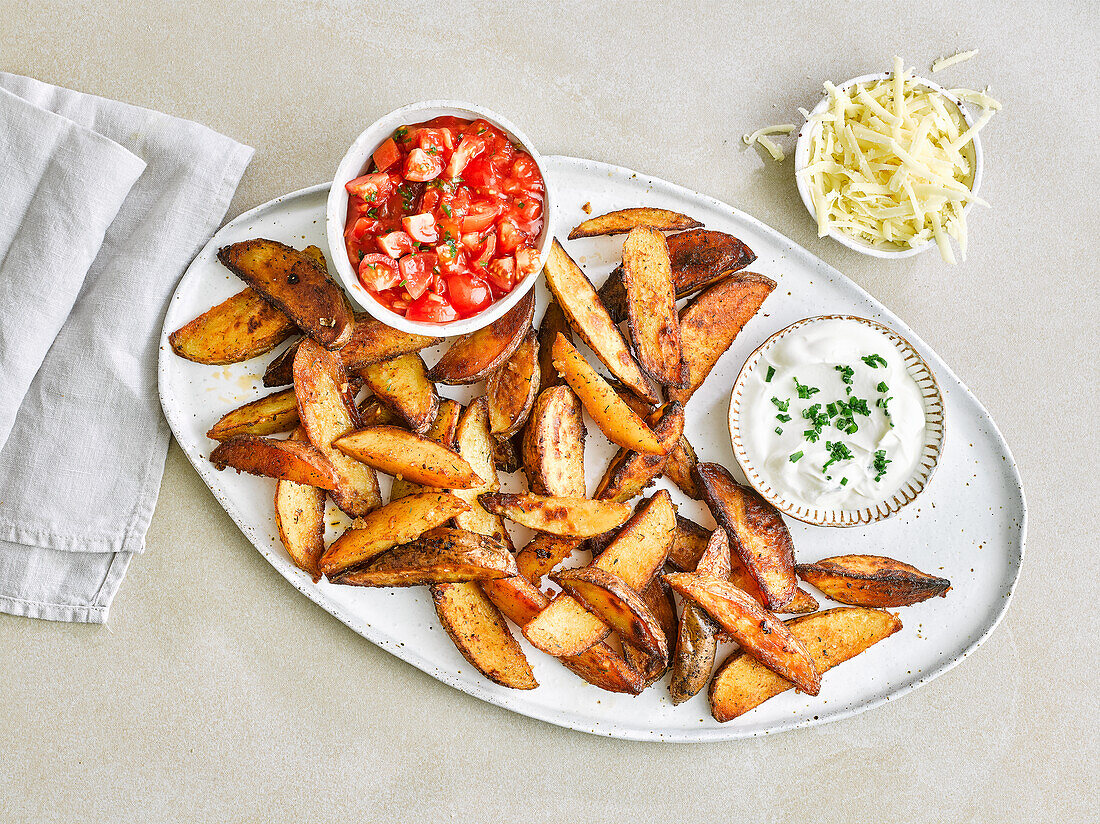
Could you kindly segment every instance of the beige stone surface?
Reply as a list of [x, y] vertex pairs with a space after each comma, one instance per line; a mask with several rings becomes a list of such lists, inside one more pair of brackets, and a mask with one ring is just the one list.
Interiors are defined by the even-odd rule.
[[[374, 118], [403, 103], [435, 96], [473, 99], [510, 115], [543, 150], [615, 162], [677, 181], [745, 209], [836, 266], [903, 317], [950, 363], [991, 411], [1013, 449], [1026, 483], [1031, 519], [1027, 558], [1013, 607], [998, 632], [964, 664], [903, 700], [843, 722], [758, 740], [707, 745], [657, 745], [598, 739], [511, 714], [453, 690], [372, 646], [297, 593], [253, 550], [173, 445], [145, 555], [134, 562], [105, 627], [54, 624], [0, 615], [0, 819], [7, 821], [776, 821], [1084, 821], [1095, 815], [1098, 784], [1097, 616], [1097, 286], [1097, 23], [1091, 3], [1009, 2], [910, 4], [855, 2], [702, 4], [413, 2], [326, 0], [90, 3], [0, 0], [0, 68], [201, 121], [257, 148], [230, 214], [328, 177], [348, 143]], [[991, 86], [1006, 107], [984, 133], [988, 169], [982, 193], [995, 207], [973, 213], [971, 259], [952, 269], [930, 253], [902, 262], [879, 263], [818, 238], [794, 191], [792, 164], [773, 164], [738, 140], [757, 126], [794, 120], [816, 100], [821, 83], [888, 67], [895, 52], [923, 70], [935, 57], [979, 47], [977, 59], [936, 76], [950, 86]]]

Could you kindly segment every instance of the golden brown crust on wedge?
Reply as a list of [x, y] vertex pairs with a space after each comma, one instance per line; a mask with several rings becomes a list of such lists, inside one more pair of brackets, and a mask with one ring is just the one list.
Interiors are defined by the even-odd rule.
[[479, 495], [479, 501], [485, 509], [534, 530], [545, 532], [563, 537], [585, 538], [594, 536], [623, 525], [631, 515], [631, 509], [628, 505], [605, 501], [595, 501], [582, 498], [543, 496], [527, 493], [505, 493], [496, 492]]
[[564, 538], [539, 532], [516, 556], [517, 568], [522, 575], [536, 585], [560, 563], [571, 555], [574, 549], [581, 544], [580, 539]]
[[492, 681], [506, 687], [517, 689], [533, 689], [538, 686], [524, 653], [508, 628], [502, 615], [475, 582], [438, 585], [431, 588], [434, 606], [441, 623], [459, 651], [470, 663]]
[[469, 384], [486, 378], [506, 361], [521, 343], [533, 320], [535, 297], [532, 289], [516, 305], [500, 318], [487, 326], [457, 339], [429, 372], [431, 380], [447, 384]]
[[283, 312], [305, 333], [327, 348], [339, 348], [350, 338], [354, 321], [352, 311], [342, 289], [328, 277], [326, 270], [311, 256], [279, 242], [266, 239], [251, 239], [220, 248], [218, 255], [219, 260], [271, 304]]
[[[901, 622], [895, 615], [881, 610], [853, 607], [842, 607], [787, 621], [791, 633], [807, 648], [820, 674], [847, 660], [901, 629]], [[795, 687], [793, 683], [770, 671], [740, 649], [734, 652], [720, 667], [711, 682], [709, 694], [712, 713], [716, 720], [723, 722], [737, 718], [772, 697]]]
[[296, 441], [279, 440], [253, 435], [238, 435], [222, 442], [211, 452], [210, 461], [220, 470], [228, 466], [241, 472], [297, 482], [327, 490], [333, 490], [338, 484], [337, 475], [332, 465], [322, 453], [310, 444]]
[[668, 655], [668, 643], [660, 623], [638, 593], [629, 587], [619, 576], [594, 566], [577, 569], [563, 570], [551, 576], [553, 580], [572, 595], [588, 610], [599, 617], [617, 633], [622, 641], [667, 661]]
[[534, 493], [570, 497], [585, 497], [584, 446], [586, 433], [579, 400], [568, 386], [555, 386], [547, 389], [538, 396], [524, 432], [522, 444], [522, 460], [529, 487]]
[[887, 557], [870, 555], [845, 555], [826, 558], [812, 564], [799, 564], [796, 568], [798, 575], [822, 591], [831, 599], [849, 605], [869, 607], [895, 607], [911, 605], [936, 596], [945, 597], [951, 585], [949, 580], [927, 574], [910, 565]]
[[624, 338], [605, 310], [589, 280], [555, 239], [544, 270], [549, 288], [571, 325], [609, 370], [630, 389], [653, 404], [659, 401], [657, 394], [631, 356]]
[[[325, 490], [284, 480], [277, 480], [274, 498], [275, 519], [280, 538], [294, 564], [311, 576], [315, 583], [320, 579], [319, 559], [325, 550]], [[301, 441], [305, 439], [305, 432], [299, 429], [292, 436], [292, 440]]]
[[729, 580], [731, 573], [731, 550], [727, 533], [722, 527], [718, 527], [711, 534], [704, 552], [700, 558], [695, 570], [699, 574], [725, 580]]
[[614, 443], [622, 447], [652, 454], [661, 454], [663, 447], [649, 427], [619, 396], [614, 389], [588, 362], [564, 336], [559, 335], [553, 346], [554, 365], [603, 433]]
[[729, 582], [714, 577], [692, 573], [667, 573], [665, 579], [679, 594], [697, 604], [748, 653], [774, 672], [795, 683], [803, 691], [816, 696], [820, 688], [820, 677], [806, 648], [790, 632], [784, 623], [765, 609], [749, 595]]
[[647, 653], [628, 643], [622, 642], [623, 659], [642, 674], [646, 688], [660, 679], [668, 670], [677, 633], [678, 623], [675, 604], [671, 590], [660, 575], [653, 577], [648, 587], [641, 594], [642, 599], [659, 623], [666, 637], [669, 655], [663, 656]]
[[737, 484], [725, 468], [713, 463], [699, 463], [696, 468], [696, 475], [706, 502], [716, 520], [725, 528], [738, 555], [759, 585], [767, 608], [777, 612], [787, 606], [794, 597], [797, 587], [794, 566], [794, 550], [790, 534], [779, 512], [751, 489]]
[[416, 483], [441, 489], [471, 489], [485, 483], [473, 471], [468, 462], [455, 452], [432, 439], [395, 426], [374, 426], [348, 433], [332, 443], [334, 447], [362, 463], [391, 475], [401, 477]]
[[404, 421], [392, 410], [373, 395], [365, 397], [362, 402], [358, 404], [359, 421], [360, 427], [380, 426], [384, 425], [393, 426], [403, 425]]
[[[677, 299], [685, 298], [748, 266], [756, 259], [756, 255], [739, 239], [721, 232], [697, 228], [666, 237], [670, 260], [672, 277]], [[626, 295], [622, 280], [622, 266], [614, 269], [599, 291], [599, 295], [613, 320], [617, 323], [627, 318]]]
[[495, 538], [511, 548], [512, 542], [504, 523], [498, 515], [486, 511], [477, 498], [483, 493], [494, 492], [500, 487], [493, 456], [494, 441], [488, 431], [488, 413], [485, 398], [479, 398], [470, 404], [461, 414], [455, 433], [456, 448], [478, 476], [483, 479], [483, 483], [470, 489], [456, 490], [455, 494], [468, 504], [469, 509], [455, 519], [459, 527]]
[[628, 326], [639, 366], [649, 378], [665, 386], [682, 386], [684, 382], [681, 367], [681, 344], [675, 294], [671, 276], [668, 250], [664, 236], [654, 229], [640, 227], [631, 230], [624, 243], [622, 253], [623, 281], [626, 292]]
[[[440, 403], [436, 419], [426, 432], [424, 436], [441, 445], [451, 449], [455, 449], [455, 435], [459, 418], [462, 411], [461, 405], [451, 399], [443, 399]], [[411, 494], [420, 492], [443, 491], [433, 487], [427, 487], [400, 477], [395, 477], [391, 485], [390, 498], [391, 502]]]
[[537, 396], [540, 383], [538, 343], [534, 330], [530, 328], [518, 347], [499, 369], [488, 378], [485, 390], [488, 406], [491, 433], [499, 439], [511, 437], [526, 423]]
[[674, 232], [703, 226], [702, 223], [688, 216], [669, 210], [646, 207], [638, 207], [614, 211], [586, 220], [574, 228], [568, 235], [568, 239], [572, 240], [580, 238], [608, 235], [623, 234], [639, 227], [648, 227], [654, 230]]
[[564, 334], [572, 343], [572, 330], [559, 304], [551, 299], [546, 308], [538, 327], [537, 338], [538, 338], [540, 375], [539, 394], [552, 386], [561, 385], [563, 381], [552, 363], [553, 357], [552, 350], [553, 344], [559, 334]]
[[427, 532], [414, 541], [390, 549], [366, 564], [350, 569], [333, 577], [333, 583], [370, 587], [401, 587], [453, 583], [508, 577], [516, 574], [515, 562], [507, 547], [494, 539], [464, 530], [446, 527], [438, 527]]
[[702, 499], [702, 493], [696, 481], [695, 474], [695, 467], [698, 462], [695, 451], [686, 437], [682, 435], [677, 443], [668, 453], [663, 469], [663, 475], [679, 488], [684, 494], [693, 499], [698, 500]]
[[206, 434], [208, 438], [220, 441], [240, 434], [268, 435], [292, 431], [297, 427], [299, 418], [296, 397], [293, 389], [275, 392], [244, 405], [226, 414], [214, 424]]
[[263, 385], [268, 388], [291, 385], [293, 381], [293, 360], [301, 339], [299, 337], [278, 354], [267, 366], [263, 378]]
[[236, 363], [264, 354], [292, 335], [297, 330], [294, 322], [283, 312], [268, 303], [253, 288], [246, 288], [192, 320], [169, 336], [170, 346], [177, 355], [194, 362], [211, 365], [219, 365]]
[[428, 379], [426, 366], [418, 354], [413, 353], [368, 366], [360, 370], [360, 374], [372, 392], [399, 415], [413, 431], [422, 434], [436, 418], [439, 400], [434, 384]]
[[681, 571], [695, 571], [699, 561], [707, 549], [711, 532], [693, 521], [683, 516], [677, 515], [675, 532], [668, 556], [668, 562]]
[[443, 342], [444, 337], [432, 337], [401, 331], [388, 326], [366, 313], [357, 311], [351, 336], [345, 345], [339, 349], [339, 357], [349, 371], [356, 372], [367, 366], [397, 357], [414, 353], [426, 348]]
[[439, 526], [468, 508], [465, 502], [451, 494], [430, 492], [406, 496], [362, 517], [328, 548], [320, 563], [321, 570], [330, 578], [354, 566], [365, 563], [395, 546], [413, 541], [429, 530]]
[[[661, 475], [668, 455], [654, 455], [621, 448], [613, 458], [598, 485], [594, 497], [622, 502], [628, 501], [641, 493]], [[652, 424], [652, 430], [662, 449], [672, 450], [682, 437], [684, 422], [683, 407], [676, 403], [666, 405], [651, 413], [648, 423]]]
[[707, 377], [720, 357], [728, 350], [745, 324], [755, 315], [766, 298], [776, 286], [775, 282], [761, 275], [746, 273], [730, 277], [709, 288], [692, 301], [680, 314], [680, 329], [683, 361], [687, 379], [683, 388], [669, 388], [669, 399], [686, 403]]
[[[730, 557], [731, 564], [729, 578], [733, 584], [746, 592], [761, 604], [765, 606], [765, 598], [756, 580], [744, 564], [736, 551], [732, 551]], [[774, 611], [779, 614], [799, 614], [815, 612], [819, 606], [817, 600], [802, 588], [796, 588], [794, 596], [785, 606]], [[719, 640], [730, 640], [720, 636]]]
[[359, 517], [381, 505], [381, 496], [374, 470], [334, 448], [333, 442], [358, 425], [358, 411], [355, 406], [348, 376], [338, 358], [311, 339], [307, 339], [299, 346], [294, 363], [294, 392], [296, 396], [300, 420], [310, 442], [325, 455], [336, 471], [340, 482], [330, 495], [337, 506], [352, 517]]

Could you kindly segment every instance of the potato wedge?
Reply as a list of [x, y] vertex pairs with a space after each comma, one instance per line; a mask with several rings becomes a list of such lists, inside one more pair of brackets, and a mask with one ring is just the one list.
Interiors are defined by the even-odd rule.
[[622, 525], [631, 516], [631, 509], [628, 505], [605, 501], [594, 501], [582, 498], [543, 496], [527, 493], [505, 493], [495, 492], [479, 495], [479, 501], [485, 509], [531, 529], [563, 537], [585, 538], [597, 535]]
[[681, 345], [675, 291], [672, 281], [667, 244], [663, 235], [652, 228], [638, 227], [630, 231], [624, 243], [622, 253], [623, 282], [627, 297], [627, 319], [636, 359], [643, 373], [659, 385], [682, 387], [687, 376], [681, 369]]
[[512, 544], [509, 534], [499, 515], [488, 512], [479, 501], [480, 494], [496, 492], [500, 486], [493, 458], [494, 441], [488, 431], [488, 414], [486, 400], [482, 397], [471, 403], [461, 414], [455, 433], [457, 451], [469, 463], [475, 474], [483, 480], [482, 484], [469, 489], [456, 490], [455, 494], [468, 504], [468, 509], [456, 518], [457, 525], [467, 530], [492, 537], [511, 548]]
[[670, 655], [663, 657], [647, 653], [628, 643], [622, 643], [622, 654], [627, 663], [642, 673], [645, 686], [649, 686], [664, 676], [668, 669], [677, 633], [678, 623], [675, 604], [671, 590], [660, 575], [653, 578], [648, 586], [641, 594], [642, 599], [659, 622], [665, 635]]
[[[841, 607], [789, 620], [787, 624], [791, 633], [809, 652], [818, 671], [823, 674], [833, 667], [848, 660], [901, 629], [902, 625], [898, 617], [886, 611], [855, 607]], [[792, 683], [766, 668], [744, 651], [737, 650], [721, 665], [711, 682], [709, 696], [713, 717], [720, 722], [729, 721], [742, 715], [772, 697], [796, 686]]]
[[695, 479], [695, 467], [698, 462], [694, 449], [685, 436], [681, 436], [678, 442], [670, 451], [666, 457], [663, 469], [663, 475], [679, 488], [684, 494], [693, 499], [698, 500], [702, 499], [702, 493]]
[[680, 314], [680, 327], [682, 354], [687, 381], [682, 387], [669, 389], [668, 398], [685, 404], [708, 376], [720, 357], [728, 350], [745, 324], [753, 317], [776, 285], [774, 281], [761, 275], [746, 273], [732, 276], [712, 286], [695, 298]]
[[[647, 587], [654, 574], [664, 564], [675, 530], [675, 511], [667, 491], [661, 490], [640, 505], [630, 520], [592, 565], [618, 575], [632, 590], [641, 591]], [[548, 607], [524, 627], [524, 633], [530, 643], [547, 653], [555, 656], [576, 655], [607, 637], [611, 630], [602, 620], [588, 612], [573, 598], [563, 593], [553, 600]]]
[[382, 426], [397, 426], [405, 423], [398, 415], [375, 396], [366, 396], [358, 406], [359, 423], [361, 427]]
[[438, 411], [439, 398], [434, 385], [428, 378], [426, 368], [420, 356], [414, 353], [398, 357], [362, 368], [359, 372], [369, 389], [403, 419], [414, 432], [422, 435], [435, 419]]
[[[594, 498], [626, 502], [640, 494], [660, 476], [668, 455], [655, 455], [621, 448], [610, 462], [596, 489]], [[683, 432], [684, 422], [683, 407], [676, 403], [663, 406], [651, 413], [648, 423], [662, 448], [670, 451], [678, 444]]]
[[[672, 279], [677, 299], [685, 298], [748, 266], [756, 259], [756, 255], [739, 239], [725, 233], [698, 228], [665, 237], [669, 254]], [[613, 321], [619, 323], [627, 318], [626, 292], [622, 279], [622, 266], [614, 269], [598, 292]]]
[[564, 570], [552, 575], [552, 580], [573, 596], [589, 611], [600, 618], [617, 633], [622, 641], [667, 661], [668, 657], [668, 642], [660, 623], [638, 593], [631, 589], [619, 576], [597, 567], [591, 566], [586, 568]]
[[330, 578], [354, 566], [365, 563], [393, 547], [413, 541], [428, 531], [443, 524], [468, 508], [465, 502], [451, 494], [430, 492], [411, 495], [392, 502], [363, 516], [327, 549], [320, 563], [321, 571]]
[[219, 443], [210, 456], [211, 463], [220, 470], [228, 466], [240, 472], [287, 480], [332, 491], [338, 484], [338, 477], [335, 469], [326, 457], [312, 445], [298, 441], [278, 440], [256, 435], [238, 435]]
[[563, 381], [553, 365], [552, 347], [559, 333], [565, 335], [572, 343], [572, 330], [559, 304], [555, 301], [551, 300], [548, 304], [538, 327], [537, 337], [538, 343], [540, 378], [538, 394], [552, 386], [561, 385]]
[[870, 555], [845, 555], [826, 558], [812, 564], [800, 564], [795, 568], [798, 575], [825, 593], [829, 598], [844, 604], [868, 607], [895, 607], [911, 605], [936, 596], [945, 597], [951, 585], [948, 579], [930, 575], [910, 565], [887, 557]]
[[267, 366], [263, 378], [263, 385], [268, 388], [291, 385], [293, 381], [293, 360], [301, 339], [298, 338], [276, 356]]
[[352, 310], [342, 289], [328, 277], [326, 270], [314, 258], [283, 243], [266, 239], [251, 239], [220, 248], [218, 255], [219, 260], [271, 304], [283, 312], [306, 334], [327, 348], [339, 348], [350, 339], [354, 322]]
[[623, 400], [564, 336], [559, 335], [554, 344], [554, 365], [603, 433], [614, 443], [622, 447], [651, 454], [661, 454], [662, 445], [649, 427]]
[[296, 332], [295, 323], [283, 312], [270, 304], [251, 288], [247, 288], [190, 321], [169, 336], [170, 346], [177, 355], [194, 362], [211, 365], [238, 363], [266, 353]]
[[549, 574], [581, 544], [580, 539], [564, 538], [540, 532], [522, 549], [516, 555], [516, 561], [519, 573], [537, 586], [541, 584], [542, 578]]
[[[281, 541], [295, 565], [310, 575], [315, 583], [321, 578], [319, 560], [325, 549], [325, 490], [285, 480], [277, 480], [274, 498], [275, 520]], [[299, 427], [290, 438], [296, 441], [305, 441], [306, 435]]]
[[[443, 399], [440, 403], [436, 419], [423, 436], [441, 445], [451, 449], [455, 448], [455, 435], [458, 421], [462, 411], [461, 405], [451, 399]], [[401, 477], [395, 477], [391, 485], [390, 498], [391, 502], [411, 494], [422, 492], [442, 491], [435, 488], [424, 486]]]
[[476, 331], [458, 338], [430, 371], [430, 379], [441, 383], [458, 385], [473, 383], [484, 379], [501, 367], [520, 345], [532, 323], [535, 304], [534, 290], [527, 293], [514, 307], [496, 321]]
[[388, 326], [364, 312], [358, 312], [354, 314], [355, 322], [350, 338], [344, 346], [339, 349], [339, 355], [345, 367], [352, 372], [357, 372], [365, 367], [401, 356], [416, 353], [423, 349], [443, 342], [444, 337], [433, 337], [400, 331]]
[[729, 580], [731, 575], [731, 549], [726, 531], [720, 526], [711, 533], [706, 548], [697, 565], [695, 571], [699, 574], [717, 578], [724, 580]]
[[681, 608], [674, 652], [671, 662], [671, 676], [669, 686], [670, 697], [674, 705], [681, 704], [700, 692], [711, 677], [717, 650], [717, 626], [698, 605], [685, 601]]
[[646, 227], [661, 231], [678, 231], [703, 226], [700, 222], [685, 215], [669, 210], [645, 207], [638, 207], [614, 211], [586, 220], [574, 228], [567, 237], [571, 240], [597, 236], [623, 234], [640, 227]]
[[333, 442], [358, 426], [358, 411], [355, 407], [347, 373], [337, 357], [311, 339], [306, 339], [298, 348], [294, 364], [294, 391], [303, 428], [310, 442], [326, 456], [337, 472], [339, 483], [330, 494], [335, 504], [351, 517], [360, 517], [381, 505], [381, 495], [374, 470], [335, 448]]
[[568, 386], [553, 386], [541, 393], [537, 399], [524, 432], [522, 446], [522, 459], [529, 487], [534, 493], [567, 497], [585, 497], [584, 446], [586, 433], [579, 400]]
[[455, 452], [428, 438], [394, 426], [374, 426], [348, 433], [332, 443], [335, 448], [372, 468], [427, 486], [443, 489], [470, 489], [484, 485], [484, 481], [474, 473], [468, 462]]
[[[746, 592], [761, 604], [765, 606], [765, 598], [756, 580], [740, 558], [736, 551], [732, 551], [730, 557], [731, 562], [729, 578], [734, 585]], [[819, 606], [817, 600], [802, 588], [796, 588], [795, 595], [787, 605], [774, 611], [778, 614], [799, 614], [815, 612]], [[719, 640], [729, 640], [720, 636]]]
[[216, 422], [206, 434], [209, 439], [221, 441], [233, 436], [243, 434], [268, 435], [292, 431], [298, 426], [299, 418], [296, 398], [293, 388], [273, 393], [246, 404], [228, 413]]
[[570, 324], [609, 370], [630, 389], [651, 403], [657, 403], [660, 399], [631, 356], [624, 338], [605, 310], [589, 280], [555, 239], [544, 270], [547, 284]]
[[675, 532], [668, 556], [668, 562], [681, 571], [695, 571], [699, 561], [706, 551], [711, 532], [688, 518], [677, 515]]
[[493, 461], [498, 471], [509, 473], [518, 472], [522, 467], [520, 456], [522, 436], [518, 434], [507, 438], [494, 438], [493, 449]]
[[401, 587], [453, 583], [507, 577], [517, 574], [515, 562], [511, 554], [503, 544], [489, 537], [450, 527], [438, 527], [427, 532], [412, 542], [395, 547], [383, 553], [367, 563], [338, 574], [332, 579], [333, 583], [369, 587]]
[[696, 476], [707, 504], [718, 523], [725, 528], [739, 557], [759, 584], [767, 608], [773, 611], [781, 610], [791, 602], [797, 589], [794, 567], [794, 550], [790, 534], [779, 512], [750, 488], [739, 485], [724, 467], [711, 463], [699, 463], [696, 468]]
[[511, 437], [526, 423], [537, 397], [540, 380], [537, 337], [533, 329], [529, 329], [519, 346], [500, 368], [489, 377], [486, 384], [485, 395], [487, 399], [491, 433], [499, 439]]
[[524, 653], [508, 628], [503, 616], [475, 582], [437, 585], [431, 588], [433, 602], [441, 623], [459, 651], [467, 661], [491, 680], [503, 686], [516, 689], [533, 689], [538, 686]]
[[729, 582], [710, 576], [693, 573], [667, 573], [664, 578], [682, 596], [698, 605], [747, 652], [769, 669], [796, 684], [800, 690], [816, 696], [820, 688], [820, 676], [805, 646], [793, 636], [784, 623], [765, 609], [749, 595]]

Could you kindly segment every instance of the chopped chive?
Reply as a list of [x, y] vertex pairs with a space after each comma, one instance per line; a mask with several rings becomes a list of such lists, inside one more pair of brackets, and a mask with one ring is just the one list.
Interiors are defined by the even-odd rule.
[[769, 366], [767, 372], [765, 379], [765, 382], [771, 382], [775, 374], [775, 370], [774, 366]]
[[885, 450], [879, 450], [874, 453], [874, 457], [872, 467], [876, 472], [875, 483], [879, 482], [886, 473], [888, 464], [892, 462], [891, 460], [886, 458], [886, 454]]
[[887, 362], [880, 354], [872, 354], [870, 355], [861, 357], [862, 361], [872, 368], [878, 368], [878, 366], [887, 367]]
[[840, 484], [842, 486], [846, 486], [848, 482], [848, 481], [847, 477], [845, 477], [841, 479]]
[[853, 382], [854, 370], [849, 365], [835, 365], [835, 370], [841, 373], [841, 378], [844, 384], [850, 384]]
[[783, 431], [781, 427], [776, 427], [774, 431], [778, 435], [782, 435]]
[[814, 394], [820, 391], [820, 389], [802, 384], [798, 381], [797, 377], [794, 377], [794, 382], [796, 387], [796, 391], [800, 399], [809, 399]]
[[776, 407], [779, 411], [783, 412], [787, 412], [789, 408], [790, 401], [789, 399], [781, 401], [776, 397], [772, 396], [771, 401]]
[[889, 388], [887, 384], [883, 381], [884, 382], [879, 382], [876, 388], [879, 392], [884, 393], [888, 392]]
[[828, 461], [822, 466], [822, 473], [832, 464], [842, 460], [850, 460], [853, 456], [850, 450], [843, 442], [837, 441], [838, 442], [827, 441], [826, 444], [830, 456]]
[[803, 451], [799, 451], [788, 456], [791, 463], [797, 463], [804, 455]]
[[790, 415], [785, 413], [781, 413], [776, 415], [776, 419], [784, 423], [788, 422], [792, 419]]

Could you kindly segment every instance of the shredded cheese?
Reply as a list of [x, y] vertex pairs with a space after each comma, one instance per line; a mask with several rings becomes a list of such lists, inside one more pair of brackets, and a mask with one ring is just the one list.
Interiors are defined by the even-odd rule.
[[780, 146], [768, 138], [769, 135], [787, 135], [793, 132], [796, 128], [794, 124], [782, 124], [759, 129], [750, 134], [743, 135], [742, 139], [746, 146], [750, 146], [757, 143], [763, 147], [776, 162], [784, 162], [785, 154]]
[[934, 73], [966, 61], [970, 60], [978, 54], [978, 49], [966, 51], [958, 52], [948, 57], [942, 57], [934, 61], [931, 66], [931, 71]]
[[[934, 241], [945, 261], [955, 263], [950, 238], [958, 244], [960, 256], [965, 260], [968, 236], [964, 211], [969, 204], [989, 205], [973, 193], [973, 137], [1001, 106], [985, 93], [955, 89], [957, 97], [983, 107], [982, 115], [970, 126], [955, 103], [922, 83], [918, 83], [897, 57], [891, 77], [865, 86], [859, 83], [842, 90], [827, 82], [823, 85], [829, 98], [825, 110], [807, 117], [811, 145], [806, 163], [797, 173], [807, 184], [817, 220], [819, 237], [838, 230], [877, 248], [894, 249], [918, 246]], [[771, 131], [761, 130], [743, 139], [750, 143]]]

